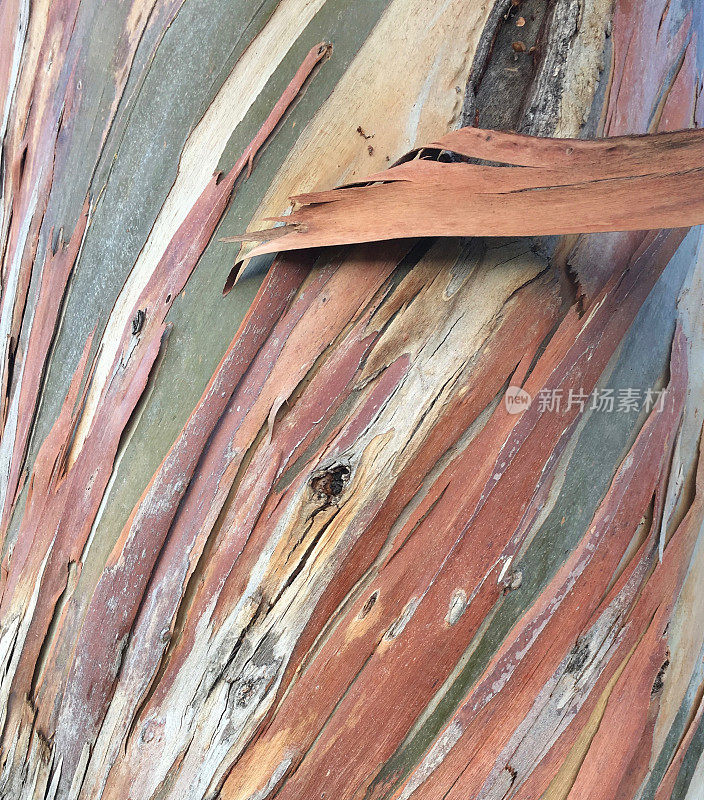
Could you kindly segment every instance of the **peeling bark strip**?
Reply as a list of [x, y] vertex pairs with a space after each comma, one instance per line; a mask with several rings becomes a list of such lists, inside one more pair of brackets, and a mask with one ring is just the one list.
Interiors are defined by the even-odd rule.
[[[609, 750], [609, 756], [592, 751], [606, 797], [617, 796], [618, 783], [632, 768], [627, 757], [621, 764], [616, 757], [618, 748], [633, 752], [641, 743], [640, 720], [633, 706], [634, 698], [642, 699], [646, 709], [651, 701], [650, 688], [664, 657], [663, 633], [667, 611], [661, 608], [657, 624], [650, 623], [654, 610], [651, 606], [645, 613], [647, 635], [654, 635], [660, 655], [651, 664], [635, 649], [645, 628], [633, 625], [633, 616], [641, 613], [638, 600], [648, 579], [656, 551], [656, 530], [654, 525], [630, 576], [631, 565], [609, 597], [598, 606], [634, 532], [632, 513], [645, 512], [668, 461], [683, 406], [686, 371], [683, 340], [679, 334], [673, 346], [670, 404], [666, 413], [651, 416], [619, 470], [586, 535], [536, 603], [513, 631], [468, 698], [464, 701], [417, 770], [410, 777], [399, 797], [489, 796], [500, 787], [508, 771], [511, 776], [511, 790], [523, 797], [546, 790], [545, 765], [552, 760], [552, 747], [566, 753], [577, 736], [572, 721], [590, 714], [602, 689], [625, 658], [631, 657], [636, 670], [646, 665], [653, 673], [649, 680], [633, 676], [621, 702], [631, 702], [630, 716], [612, 702], [607, 710], [623, 723], [624, 717], [635, 728], [615, 738], [600, 731], [600, 740]], [[592, 765], [584, 764], [571, 797], [592, 796], [597, 776], [584, 780]], [[504, 722], [490, 743], [482, 742], [481, 731], [499, 729], [497, 716], [510, 706], [519, 725]], [[613, 770], [615, 785], [610, 789], [605, 772]], [[532, 662], [528, 654], [534, 650], [541, 657]], [[620, 684], [631, 677], [627, 671], [620, 679]], [[511, 698], [500, 701], [502, 691]], [[669, 560], [668, 568], [678, 568]]]
[[[240, 757], [225, 786], [225, 797], [256, 797], [277, 763], [291, 758], [287, 780], [276, 797], [305, 797], [323, 783], [330, 794], [357, 797], [375, 780], [379, 768], [410, 734], [414, 722], [480, 629], [483, 621], [501, 608], [502, 576], [524, 546], [553, 482], [559, 459], [578, 420], [578, 408], [564, 414], [541, 413], [536, 405], [517, 420], [501, 404], [441, 474], [422, 493], [420, 502], [403, 526], [386, 527], [393, 511], [382, 505], [366, 536], [393, 537], [377, 554], [370, 580], [356, 596], [287, 694], [261, 738]], [[541, 388], [561, 387], [567, 392], [581, 385], [590, 391], [660, 270], [646, 259], [602, 294], [586, 324], [569, 314], [527, 377], [525, 372], [534, 355], [530, 350], [514, 378], [535, 397]], [[645, 485], [641, 510], [636, 504], [623, 506], [630, 526], [621, 532], [624, 552], [632, 538], [652, 492]], [[453, 627], [444, 622], [458, 586], [471, 598], [468, 610]], [[359, 730], [373, 725], [375, 710], [383, 704], [395, 710], [371, 736], [359, 739]], [[659, 417], [670, 442], [677, 428], [682, 399], [678, 394], [669, 418]], [[666, 451], [661, 458], [629, 459], [634, 468], [651, 463], [657, 483], [661, 463], [668, 463]], [[591, 591], [592, 579], [588, 573], [574, 587], [574, 592]], [[374, 592], [379, 595], [369, 614], [361, 613]], [[678, 340], [676, 368], [682, 370], [682, 340]], [[576, 630], [569, 625], [564, 631], [570, 648]], [[413, 654], [427, 650], [433, 658], [414, 659]], [[491, 726], [476, 728], [477, 737], [484, 738]], [[382, 677], [390, 672], [395, 676], [390, 684]], [[499, 744], [493, 735], [488, 743], [494, 748]], [[618, 550], [608, 550], [618, 564]], [[500, 715], [510, 706], [500, 701]], [[533, 671], [536, 665], [526, 661], [525, 668]], [[603, 571], [607, 582], [613, 572]]]
[[[4, 800], [632, 800], [698, 800], [701, 793], [704, 672], [704, 462], [704, 237], [682, 229], [558, 236], [546, 243], [524, 238], [407, 238], [279, 255], [267, 273], [220, 290], [233, 258], [220, 239], [279, 213], [292, 193], [314, 198], [329, 185], [347, 184], [283, 221], [358, 207], [356, 198], [418, 195], [428, 218], [454, 226], [468, 197], [495, 227], [508, 221], [489, 212], [509, 196], [515, 224], [576, 225], [586, 211], [611, 223], [641, 214], [626, 187], [700, 177], [702, 140], [687, 128], [702, 123], [702, 0], [514, 0], [469, 4], [461, 0], [264, 0], [0, 1], [1, 358], [0, 797]], [[571, 139], [567, 141], [462, 128], [463, 100], [470, 122]], [[662, 196], [673, 216], [682, 197]], [[579, 200], [549, 212], [560, 195]]]
[[298, 206], [288, 216], [274, 219], [284, 225], [269, 231], [257, 231], [222, 241], [263, 240], [247, 257], [278, 251], [423, 236], [528, 236], [683, 227], [704, 223], [704, 132], [691, 131], [590, 141], [541, 139], [464, 127], [429, 145], [433, 149], [500, 164], [496, 166], [429, 160], [411, 152], [403, 163], [368, 178], [370, 185], [346, 187], [291, 197]]

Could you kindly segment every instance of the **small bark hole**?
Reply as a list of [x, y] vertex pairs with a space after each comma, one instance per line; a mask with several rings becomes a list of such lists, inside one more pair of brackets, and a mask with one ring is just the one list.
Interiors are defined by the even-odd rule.
[[374, 606], [379, 596], [379, 591], [375, 590], [370, 596], [365, 603], [362, 608], [359, 614], [359, 619], [363, 619], [367, 616]]
[[311, 483], [311, 489], [314, 495], [323, 500], [330, 501], [339, 496], [342, 492], [350, 474], [350, 468], [344, 465], [337, 465], [326, 470], [322, 473], [312, 478]]

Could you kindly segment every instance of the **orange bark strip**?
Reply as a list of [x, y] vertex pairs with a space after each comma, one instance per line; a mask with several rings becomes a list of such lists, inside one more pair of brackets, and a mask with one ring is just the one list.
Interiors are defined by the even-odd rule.
[[241, 239], [264, 240], [248, 256], [293, 249], [422, 236], [523, 236], [656, 229], [688, 226], [704, 222], [704, 132], [698, 130], [597, 140], [547, 139], [467, 128], [456, 131], [429, 146], [438, 150], [451, 150], [471, 159], [491, 160], [500, 166], [470, 163], [447, 163], [415, 157], [370, 178], [371, 185], [351, 186], [291, 198], [302, 206], [286, 217], [275, 218], [286, 226], [244, 235]]
[[329, 56], [332, 50], [332, 44], [323, 42], [314, 46], [309, 52], [287, 87], [275, 105], [255, 137], [245, 150], [233, 169], [242, 168], [247, 164], [247, 178], [251, 174], [254, 157], [281, 120], [284, 114], [299, 93], [317, 65]]

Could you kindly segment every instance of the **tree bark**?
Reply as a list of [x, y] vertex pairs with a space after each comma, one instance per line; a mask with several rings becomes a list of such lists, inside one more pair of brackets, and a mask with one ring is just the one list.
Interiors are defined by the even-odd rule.
[[223, 239], [287, 211], [289, 195], [355, 182], [461, 125], [587, 138], [701, 126], [701, 0], [497, 0], [490, 2], [269, 0], [255, 6], [232, 0], [0, 1], [2, 337], [0, 655], [0, 797], [11, 798], [293, 800], [297, 798], [697, 800], [704, 790], [704, 606], [701, 602], [704, 469], [698, 469], [704, 394], [704, 263], [700, 229], [562, 236], [542, 239], [403, 240], [255, 259], [225, 297], [226, 278], [239, 254]]

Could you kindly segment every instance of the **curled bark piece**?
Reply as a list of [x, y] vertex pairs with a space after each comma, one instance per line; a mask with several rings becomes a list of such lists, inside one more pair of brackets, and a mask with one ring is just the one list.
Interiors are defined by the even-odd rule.
[[421, 149], [385, 172], [369, 176], [369, 183], [295, 196], [293, 202], [300, 205], [288, 216], [273, 219], [285, 225], [228, 239], [263, 241], [248, 256], [304, 248], [423, 236], [525, 236], [656, 229], [689, 226], [704, 222], [704, 132], [696, 130], [641, 136], [616, 137], [591, 141], [540, 138], [464, 127], [429, 145], [437, 153], [448, 150], [465, 157], [494, 163], [443, 162], [425, 157]]

